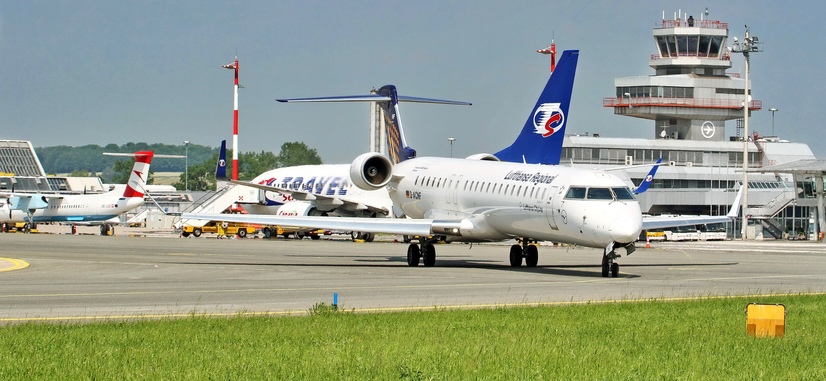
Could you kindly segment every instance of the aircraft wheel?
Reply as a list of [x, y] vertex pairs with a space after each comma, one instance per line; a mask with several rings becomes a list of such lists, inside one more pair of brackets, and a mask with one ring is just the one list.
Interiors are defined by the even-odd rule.
[[527, 253], [526, 252], [525, 263], [527, 267], [536, 267], [538, 262], [538, 251], [537, 246], [532, 245], [528, 245], [526, 249]]
[[192, 233], [194, 237], [200, 237], [202, 233], [202, 230], [199, 228], [195, 228]]
[[239, 229], [237, 233], [238, 238], [245, 238], [247, 234], [247, 233], [246, 229]]
[[28, 233], [30, 229], [30, 227], [29, 223], [25, 223], [22, 228], [22, 230], [24, 233]]
[[375, 237], [375, 233], [364, 233], [363, 236], [363, 240], [366, 242], [373, 242], [373, 241]]
[[611, 268], [612, 277], [617, 278], [619, 274], [619, 265], [616, 263], [612, 263]]
[[516, 244], [511, 246], [509, 260], [510, 258], [510, 265], [513, 267], [520, 267], [522, 263], [522, 249], [520, 245]]
[[436, 255], [434, 244], [428, 243], [424, 244], [423, 261], [425, 267], [431, 267], [435, 265]]
[[407, 257], [407, 262], [409, 266], [414, 266], [414, 267], [419, 265], [420, 257], [420, 253], [418, 244], [410, 244], [408, 248]]

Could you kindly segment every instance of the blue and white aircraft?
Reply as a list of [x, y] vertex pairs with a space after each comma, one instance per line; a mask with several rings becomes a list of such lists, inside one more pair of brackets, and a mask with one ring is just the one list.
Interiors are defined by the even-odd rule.
[[[416, 266], [422, 261], [425, 266], [434, 266], [436, 258], [434, 240], [474, 242], [519, 239], [522, 243], [511, 246], [509, 256], [511, 266], [536, 266], [539, 257], [535, 241], [553, 241], [603, 249], [602, 275], [617, 277], [619, 272], [617, 248], [625, 248], [628, 254], [635, 250], [635, 242], [646, 225], [638, 203], [629, 187], [619, 178], [605, 171], [548, 165], [558, 160], [562, 142], [579, 51], [565, 51], [514, 144], [496, 154], [477, 154], [464, 159], [452, 158], [418, 157], [395, 163], [376, 153], [366, 153], [357, 157], [350, 166], [350, 183], [363, 190], [386, 190], [395, 207], [408, 218], [384, 219], [234, 215], [221, 218], [230, 221], [419, 236], [418, 243], [409, 244], [407, 251], [408, 266]], [[730, 221], [728, 216], [707, 218], [694, 224]], [[183, 218], [210, 218], [210, 216], [184, 214]]]

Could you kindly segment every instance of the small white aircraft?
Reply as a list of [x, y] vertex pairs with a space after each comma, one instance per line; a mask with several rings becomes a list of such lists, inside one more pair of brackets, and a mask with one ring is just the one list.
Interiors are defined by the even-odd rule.
[[[496, 154], [477, 154], [464, 159], [426, 157], [414, 158], [394, 164], [377, 153], [365, 153], [356, 158], [350, 166], [350, 182], [364, 190], [386, 189], [394, 204], [407, 218], [375, 219], [287, 216], [233, 215], [220, 217], [228, 221], [409, 235], [419, 237], [419, 242], [408, 245], [407, 253], [408, 266], [418, 266], [421, 260], [425, 266], [433, 266], [437, 257], [433, 242], [438, 240], [473, 242], [518, 239], [522, 243], [511, 246], [509, 256], [511, 266], [536, 266], [538, 259], [537, 241], [553, 241], [603, 249], [602, 276], [618, 277], [617, 248], [625, 248], [629, 254], [635, 250], [635, 242], [644, 228], [657, 222], [655, 218], [644, 222], [638, 202], [629, 187], [619, 178], [605, 171], [541, 164], [558, 164], [579, 51], [565, 51], [517, 139], [512, 145]], [[697, 224], [730, 221], [729, 215], [692, 220], [690, 224]], [[211, 218], [207, 215], [185, 214], [183, 218]], [[219, 161], [219, 169], [226, 164]]]
[[108, 221], [143, 204], [147, 178], [152, 157], [179, 157], [170, 155], [156, 155], [151, 151], [143, 151], [132, 154], [104, 153], [111, 156], [130, 156], [136, 159], [128, 182], [123, 190], [118, 189], [100, 194], [88, 194], [78, 195], [8, 192], [0, 192], [0, 199], [8, 199], [4, 202], [0, 200], [0, 222], [4, 223], [17, 222], [27, 222], [26, 230], [35, 229], [36, 223], [63, 222], [74, 224], [101, 224], [101, 235], [113, 234], [113, 226]]

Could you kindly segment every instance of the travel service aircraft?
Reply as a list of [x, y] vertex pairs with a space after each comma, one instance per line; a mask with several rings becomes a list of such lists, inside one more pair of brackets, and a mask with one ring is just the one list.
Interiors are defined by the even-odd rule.
[[129, 179], [123, 191], [119, 189], [100, 194], [73, 195], [11, 192], [0, 192], [0, 199], [6, 198], [7, 202], [0, 201], [0, 222], [4, 223], [17, 222], [27, 222], [26, 230], [35, 229], [36, 223], [59, 222], [65, 222], [75, 224], [101, 223], [101, 235], [113, 234], [114, 230], [111, 224], [106, 221], [134, 209], [143, 204], [147, 178], [152, 157], [179, 157], [171, 155], [156, 155], [151, 151], [143, 151], [132, 154], [104, 153], [111, 156], [130, 156], [136, 159]]
[[[354, 186], [349, 180], [350, 164], [325, 164], [321, 165], [307, 165], [279, 168], [265, 172], [251, 181], [234, 181], [227, 178], [225, 171], [217, 176], [219, 180], [264, 190], [265, 204], [243, 204], [244, 209], [251, 214], [275, 214], [281, 216], [317, 216], [386, 217], [392, 213], [393, 203], [385, 189], [362, 189]], [[385, 133], [390, 161], [395, 164], [416, 156], [416, 151], [407, 146], [401, 119], [398, 110], [398, 102], [405, 102], [462, 105], [471, 105], [471, 103], [436, 99], [404, 96], [398, 95], [395, 85], [387, 85], [380, 88], [375, 94], [318, 98], [281, 99], [280, 102], [376, 102], [384, 112]], [[360, 234], [359, 238], [372, 241], [372, 234]], [[222, 142], [221, 160], [226, 160], [225, 146]]]
[[[433, 243], [436, 239], [471, 242], [519, 239], [522, 243], [511, 246], [509, 256], [511, 266], [536, 266], [538, 259], [537, 241], [553, 241], [603, 249], [602, 275], [617, 277], [619, 272], [617, 248], [625, 248], [629, 254], [635, 250], [635, 242], [643, 229], [659, 227], [664, 223], [653, 216], [643, 220], [639, 204], [629, 187], [619, 178], [603, 170], [582, 169], [540, 164], [558, 164], [579, 51], [565, 51], [518, 137], [512, 145], [494, 155], [479, 154], [463, 159], [427, 157], [410, 158], [395, 165], [378, 153], [366, 153], [357, 157], [350, 166], [350, 181], [362, 190], [386, 189], [394, 204], [407, 218], [383, 219], [242, 215], [220, 216], [222, 220], [341, 230], [349, 230], [417, 236], [419, 242], [408, 245], [407, 264], [416, 267], [422, 260], [425, 266], [435, 265], [436, 252]], [[731, 221], [729, 215], [671, 220], [672, 226]], [[185, 218], [212, 218], [207, 215], [185, 214]], [[219, 172], [226, 162], [219, 162]]]

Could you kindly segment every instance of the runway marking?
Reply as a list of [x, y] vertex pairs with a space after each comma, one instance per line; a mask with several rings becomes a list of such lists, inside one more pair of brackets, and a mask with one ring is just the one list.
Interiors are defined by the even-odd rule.
[[[367, 313], [384, 312], [459, 310], [490, 308], [519, 307], [566, 306], [593, 304], [629, 303], [652, 302], [650, 301], [665, 302], [692, 301], [727, 299], [737, 299], [787, 296], [782, 294], [751, 294], [747, 295], [733, 295], [655, 298], [574, 301], [506, 303], [480, 304], [438, 306], [418, 307], [390, 307], [368, 308], [356, 308], [341, 311], [346, 312]], [[183, 318], [190, 317], [242, 317], [265, 316], [294, 315], [302, 315], [309, 314], [308, 310], [301, 311], [276, 311], [254, 312], [216, 313], [195, 313], [153, 314], [118, 315], [100, 316], [47, 317], [31, 318], [0, 318], [0, 322], [56, 321], [143, 319]], [[806, 293], [786, 294], [797, 296], [815, 296], [826, 295], [826, 292], [812, 292]]]
[[0, 261], [7, 261], [12, 263], [12, 267], [0, 268], [0, 272], [3, 272], [17, 270], [25, 268], [29, 266], [30, 265], [26, 262], [21, 260], [9, 258], [4, 258], [0, 257]]
[[[494, 286], [530, 286], [556, 284], [602, 283], [613, 282], [613, 280], [602, 278], [576, 281], [552, 281], [528, 282], [515, 284], [511, 283], [489, 283], [410, 285], [382, 286], [351, 286], [327, 287], [268, 288], [258, 289], [252, 288], [229, 290], [149, 291], [117, 292], [83, 293], [37, 294], [0, 295], [0, 299], [9, 298], [27, 298], [81, 296], [111, 296], [144, 295], [187, 294], [199, 294], [241, 292], [274, 292], [297, 291], [332, 291], [355, 290], [386, 289], [414, 289], [479, 287]], [[669, 279], [675, 282], [682, 281], [686, 282], [703, 281], [737, 280], [742, 279], [767, 279], [813, 277], [817, 275], [768, 275], [766, 276], [754, 276], [686, 279]]]

